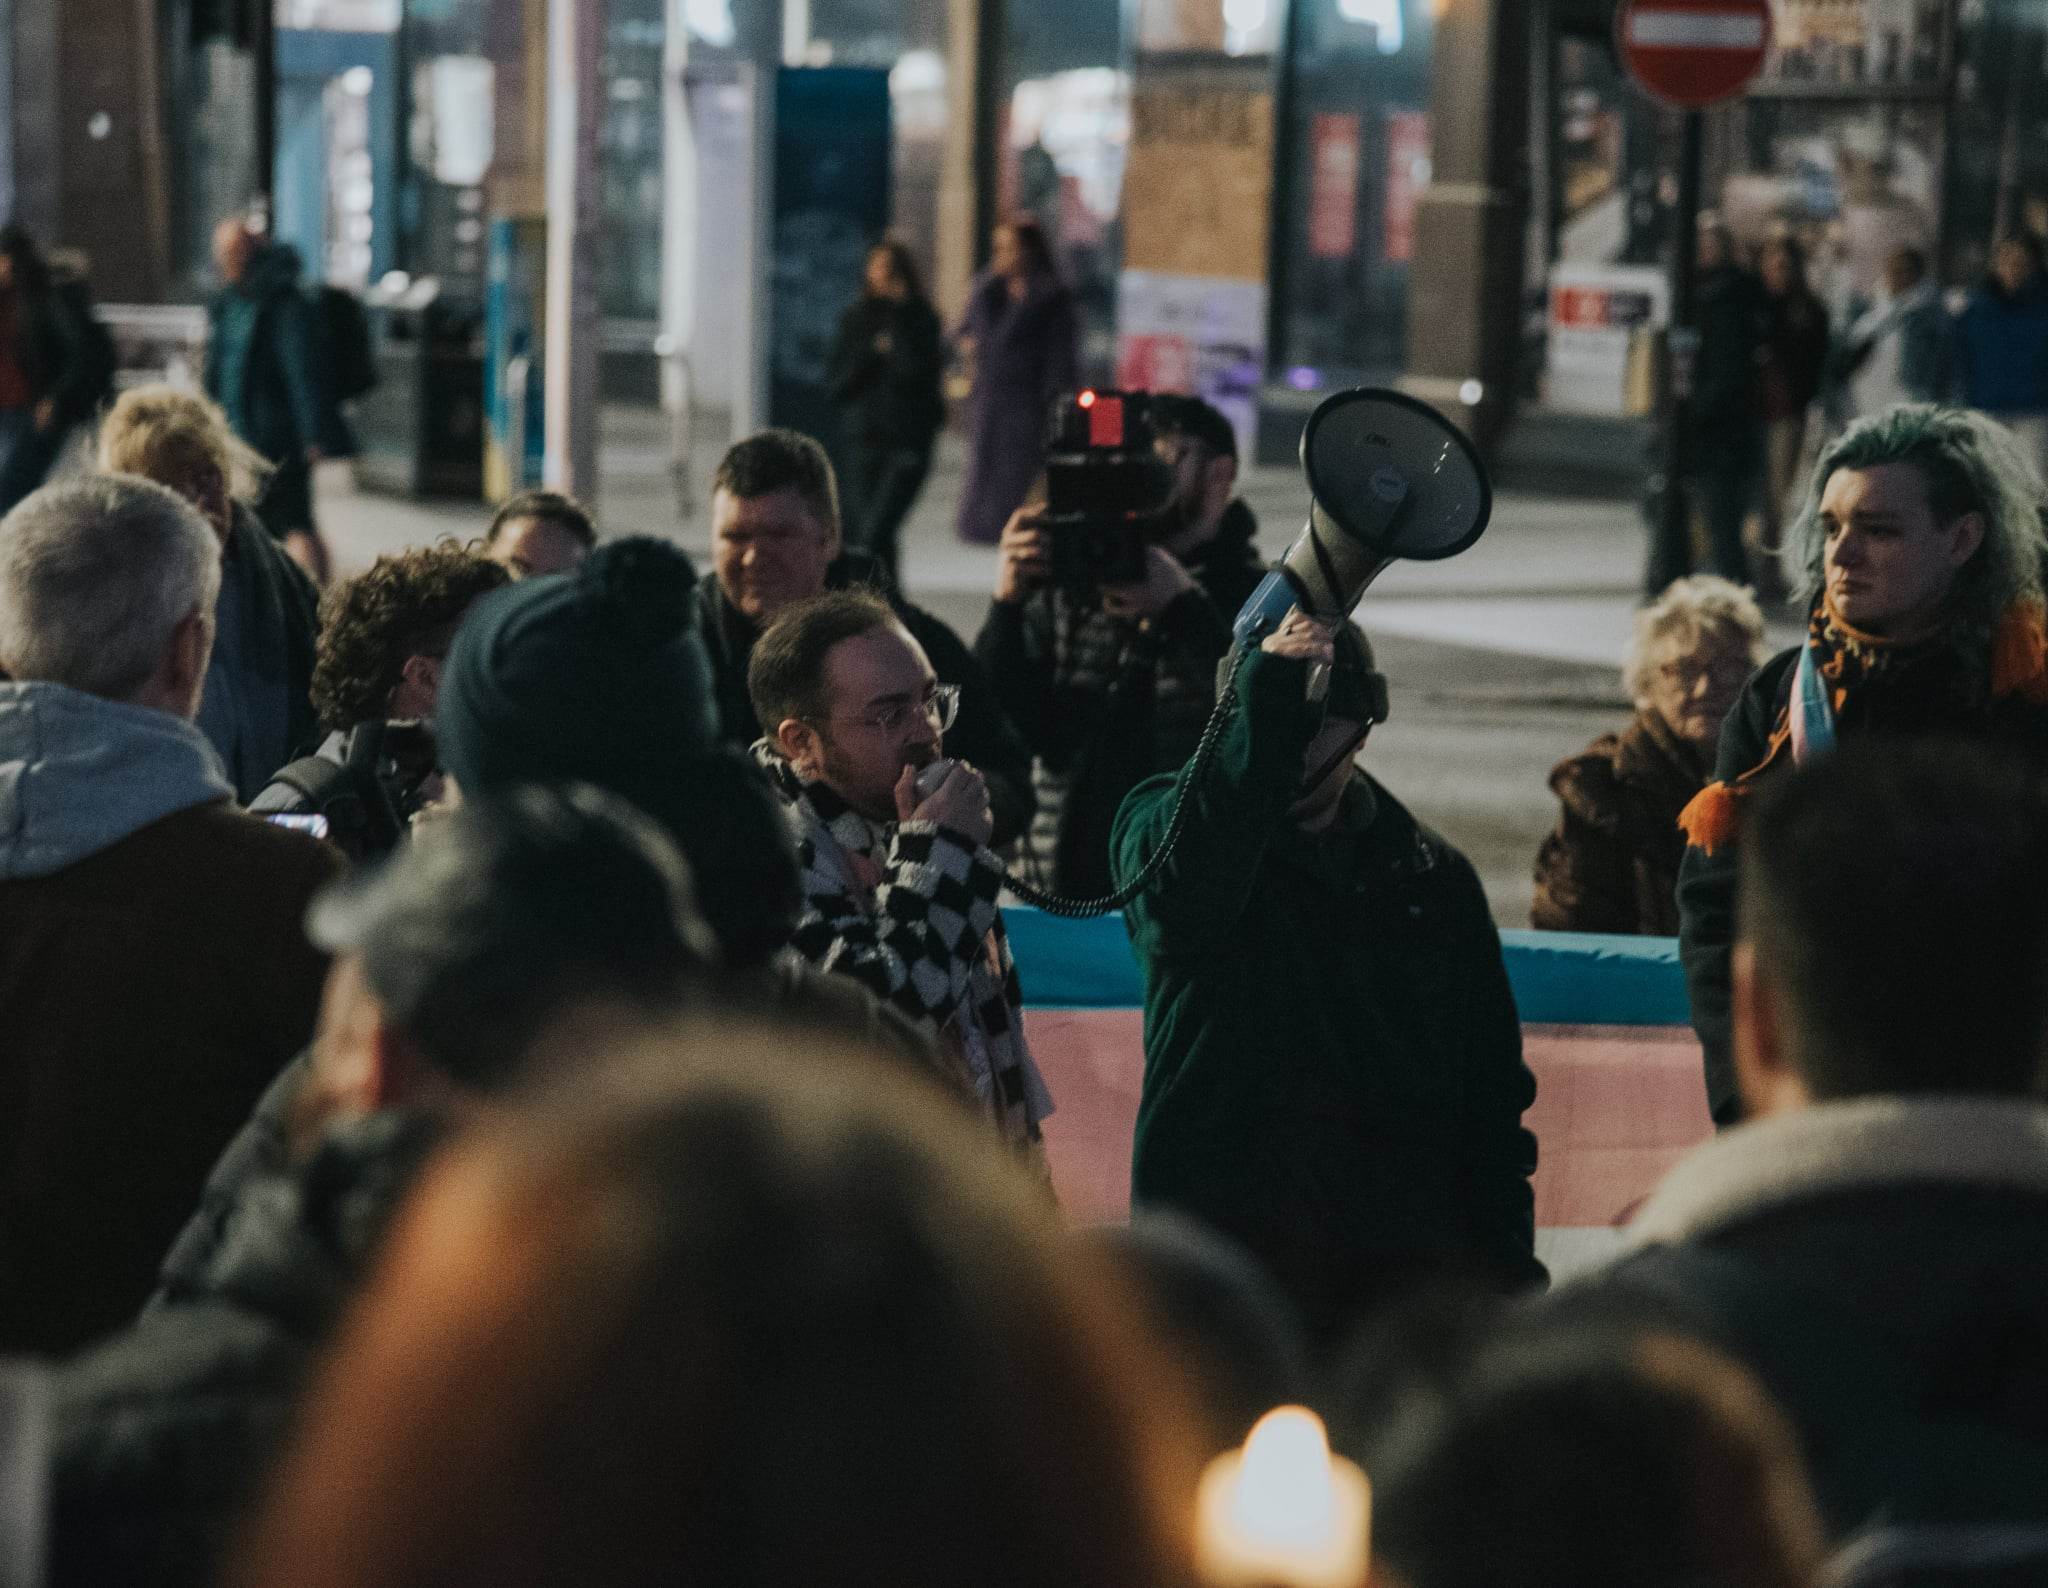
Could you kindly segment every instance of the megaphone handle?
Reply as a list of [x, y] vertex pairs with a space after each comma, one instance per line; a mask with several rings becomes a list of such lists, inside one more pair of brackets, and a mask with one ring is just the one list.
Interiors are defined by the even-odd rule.
[[1311, 664], [1306, 683], [1306, 700], [1312, 703], [1323, 701], [1328, 696], [1332, 672], [1332, 667], [1328, 663], [1317, 662]]

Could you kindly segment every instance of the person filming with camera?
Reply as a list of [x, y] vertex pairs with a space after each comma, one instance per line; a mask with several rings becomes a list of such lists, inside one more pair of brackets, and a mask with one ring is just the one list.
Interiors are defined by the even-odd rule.
[[[1313, 620], [1296, 607], [1227, 673], [1230, 713], [1210, 753], [1134, 789], [1116, 819], [1111, 854], [1120, 883], [1158, 867], [1124, 916], [1145, 980], [1144, 1072], [1131, 1175], [1135, 1203], [1187, 1212], [1234, 1238], [1266, 1264], [1324, 1339], [1408, 1283], [1463, 1272], [1506, 1290], [1542, 1280], [1533, 1249], [1534, 1138], [1521, 1123], [1535, 1093], [1496, 931], [1473, 866], [1355, 763], [1373, 726], [1387, 718], [1386, 684], [1359, 629]], [[1180, 802], [1188, 807], [1177, 839], [1170, 836]]]
[[1036, 760], [1039, 853], [1049, 835], [1052, 885], [1061, 893], [1093, 897], [1110, 889], [1109, 831], [1124, 797], [1140, 780], [1185, 762], [1214, 703], [1215, 666], [1230, 644], [1230, 620], [1262, 578], [1255, 517], [1235, 492], [1238, 466], [1235, 433], [1221, 412], [1196, 397], [1152, 396], [1147, 403], [1155, 450], [1171, 474], [1164, 510], [1143, 521], [1142, 578], [1075, 588], [1054, 581], [1053, 530], [1034, 506], [1017, 510], [1003, 530], [995, 597], [976, 643], [976, 655]]

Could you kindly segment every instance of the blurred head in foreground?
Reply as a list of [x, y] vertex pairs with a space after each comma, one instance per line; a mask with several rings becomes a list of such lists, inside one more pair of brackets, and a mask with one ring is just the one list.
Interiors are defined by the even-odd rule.
[[1344, 1410], [1345, 1443], [1374, 1481], [1372, 1588], [1807, 1588], [1816, 1580], [1824, 1546], [1822, 1525], [1793, 1429], [1748, 1371], [1707, 1347], [1676, 1335], [1610, 1328], [1566, 1330], [1535, 1323], [1490, 1327], [1469, 1311], [1461, 1318], [1419, 1318], [1402, 1344], [1398, 1329], [1384, 1328], [1362, 1357], [1378, 1356], [1378, 1370], [1357, 1408]]
[[1106, 1264], [1063, 1241], [1043, 1192], [932, 1092], [856, 1049], [827, 1064], [760, 1032], [706, 1031], [661, 1038], [478, 1132], [439, 1163], [401, 1222], [322, 1383], [235, 1580], [245, 1584], [798, 1584], [1145, 1588], [1185, 1580], [1187, 1514], [1198, 1458], [1185, 1411]]

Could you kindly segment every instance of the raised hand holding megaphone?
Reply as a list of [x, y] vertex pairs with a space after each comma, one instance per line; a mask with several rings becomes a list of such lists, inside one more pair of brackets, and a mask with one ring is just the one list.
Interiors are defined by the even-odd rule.
[[[1374, 578], [1395, 560], [1441, 560], [1468, 549], [1484, 531], [1490, 515], [1492, 491], [1483, 465], [1466, 436], [1430, 406], [1392, 390], [1360, 388], [1334, 394], [1317, 407], [1304, 429], [1299, 454], [1312, 499], [1309, 522], [1282, 562], [1269, 573], [1237, 616], [1232, 633], [1240, 650], [1255, 646], [1296, 607], [1325, 622], [1345, 622]], [[1328, 669], [1317, 668], [1309, 679], [1309, 698], [1319, 698], [1328, 688]]]

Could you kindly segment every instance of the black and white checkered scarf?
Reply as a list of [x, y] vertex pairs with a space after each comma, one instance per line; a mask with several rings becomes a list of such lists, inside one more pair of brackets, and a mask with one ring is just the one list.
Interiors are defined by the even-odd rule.
[[853, 809], [825, 784], [803, 781], [765, 738], [753, 750], [786, 804], [798, 848], [805, 904], [792, 941], [797, 951], [825, 971], [852, 975], [881, 997], [936, 1026], [943, 1040], [956, 1045], [984, 1105], [1009, 1141], [1032, 1145], [1053, 1105], [1025, 1039], [1019, 982], [997, 903], [1004, 879], [998, 858], [932, 822], [875, 823]]

